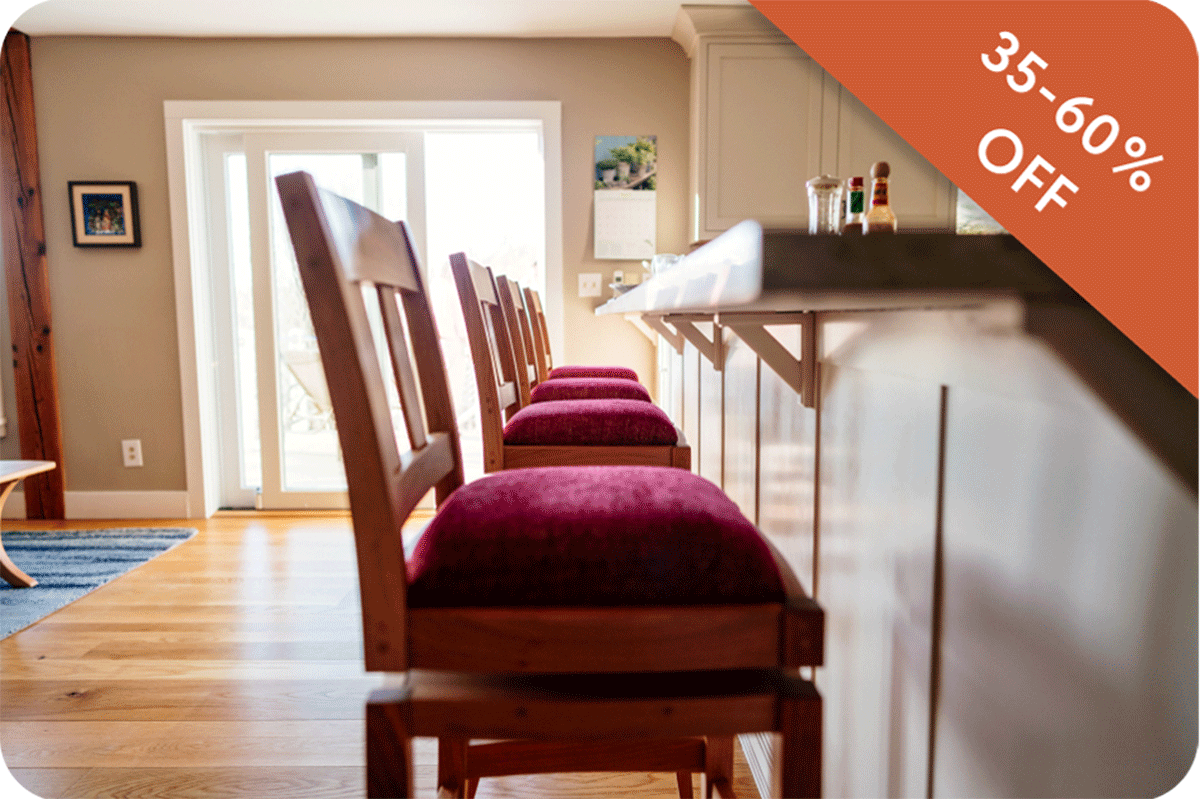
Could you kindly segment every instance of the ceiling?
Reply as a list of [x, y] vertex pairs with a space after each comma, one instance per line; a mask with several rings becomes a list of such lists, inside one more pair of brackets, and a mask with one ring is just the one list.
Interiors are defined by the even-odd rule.
[[[32, 36], [59, 35], [192, 36], [206, 37], [365, 36], [631, 37], [636, 36], [670, 37], [681, 2], [677, 0], [201, 0], [119, 0], [110, 3], [93, 0], [48, 0], [31, 6], [31, 0], [2, 0], [0, 8], [14, 28]], [[748, 0], [701, 0], [705, 5], [746, 5]]]

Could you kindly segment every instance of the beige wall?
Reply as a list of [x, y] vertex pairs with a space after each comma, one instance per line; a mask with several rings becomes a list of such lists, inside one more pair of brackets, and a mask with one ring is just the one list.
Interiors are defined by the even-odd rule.
[[[564, 303], [565, 351], [555, 353], [557, 362], [625, 364], [654, 381], [653, 351], [642, 335], [620, 319], [593, 317], [596, 301], [576, 298], [578, 272], [601, 272], [607, 285], [614, 269], [640, 269], [639, 263], [592, 260], [592, 149], [595, 135], [657, 134], [659, 150], [658, 251], [681, 252], [686, 248], [689, 66], [682, 49], [669, 39], [462, 39], [214, 40], [48, 37], [32, 41], [33, 74], [68, 491], [179, 491], [186, 486], [162, 103], [168, 100], [556, 100], [562, 102], [564, 297], [549, 299]], [[143, 244], [139, 250], [99, 251], [72, 247], [66, 192], [68, 180], [130, 179], [138, 182]], [[124, 438], [142, 439], [145, 468], [124, 469], [118, 443]], [[17, 456], [15, 412], [6, 398], [11, 433], [0, 447], [5, 458]]]

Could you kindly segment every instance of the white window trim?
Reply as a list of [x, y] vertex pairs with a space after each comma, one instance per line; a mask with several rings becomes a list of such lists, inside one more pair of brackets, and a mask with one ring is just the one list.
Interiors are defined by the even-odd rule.
[[282, 126], [366, 129], [419, 120], [452, 120], [535, 119], [542, 122], [545, 151], [546, 258], [545, 266], [547, 323], [553, 351], [563, 352], [563, 304], [555, 299], [562, 296], [563, 264], [561, 103], [557, 101], [457, 101], [435, 102], [384, 101], [164, 101], [164, 113], [182, 400], [188, 517], [207, 518], [219, 508], [219, 452], [211, 338], [209, 331], [208, 262], [203, 237], [190, 232], [200, 229], [204, 205], [201, 176], [200, 134], [213, 131]]

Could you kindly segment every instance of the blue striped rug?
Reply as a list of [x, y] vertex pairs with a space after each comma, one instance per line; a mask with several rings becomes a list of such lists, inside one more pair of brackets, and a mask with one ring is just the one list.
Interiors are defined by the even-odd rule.
[[116, 528], [99, 530], [2, 531], [0, 538], [13, 563], [39, 582], [35, 587], [16, 589], [0, 579], [0, 639], [28, 626], [117, 577], [128, 572], [194, 536], [198, 531], [193, 528]]

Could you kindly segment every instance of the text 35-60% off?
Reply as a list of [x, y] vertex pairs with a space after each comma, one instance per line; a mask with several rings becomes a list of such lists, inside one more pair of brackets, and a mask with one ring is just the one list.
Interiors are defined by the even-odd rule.
[[[1055, 113], [1055, 120], [1059, 129], [1067, 133], [1082, 131], [1081, 144], [1088, 153], [1098, 155], [1107, 152], [1119, 138], [1120, 126], [1116, 118], [1108, 114], [1097, 116], [1089, 122], [1081, 108], [1093, 105], [1094, 98], [1079, 95], [1062, 102]], [[1010, 130], [998, 128], [986, 133], [980, 142], [978, 153], [981, 164], [993, 174], [1007, 174], [1017, 169], [1024, 161], [1024, 149], [1020, 138]], [[1137, 192], [1145, 192], [1151, 184], [1151, 176], [1143, 167], [1165, 160], [1161, 155], [1143, 158], [1148, 147], [1141, 137], [1131, 136], [1124, 142], [1124, 149], [1129, 158], [1140, 159], [1113, 167], [1112, 173], [1131, 171], [1128, 184]], [[1047, 69], [1048, 63], [1031, 50], [1015, 65], [1015, 74], [1006, 75], [1008, 86], [1016, 93], [1028, 93], [1036, 87], [1037, 79], [1034, 69]], [[1012, 57], [1020, 51], [1019, 38], [1004, 30], [999, 35], [1005, 44], [995, 48], [994, 53], [981, 53], [982, 64], [990, 71], [1000, 73], [1008, 70]], [[1039, 155], [1034, 155], [1011, 187], [1016, 193], [1028, 182], [1039, 188], [1045, 183], [1037, 173], [1041, 170], [1054, 175], [1056, 168]], [[1040, 212], [1050, 201], [1064, 207], [1067, 201], [1059, 193], [1063, 188], [1075, 194], [1079, 187], [1061, 173], [1035, 205]], [[1016, 151], [1009, 162], [997, 165], [989, 156], [989, 147], [998, 139], [1007, 139]], [[1037, 93], [1053, 104], [1058, 97], [1042, 85]]]

